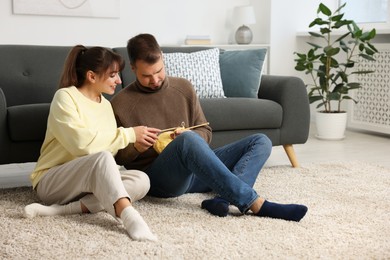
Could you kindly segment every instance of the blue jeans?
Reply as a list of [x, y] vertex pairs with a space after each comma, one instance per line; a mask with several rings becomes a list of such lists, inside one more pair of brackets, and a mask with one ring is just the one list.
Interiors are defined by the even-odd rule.
[[260, 171], [271, 153], [272, 145], [268, 137], [262, 134], [255, 134], [235, 142], [213, 150], [209, 146], [197, 133], [190, 131], [183, 133], [174, 139], [163, 151], [146, 171], [150, 179], [151, 185], [149, 195], [159, 197], [176, 197], [189, 192], [201, 192], [214, 191], [232, 204], [238, 207], [241, 212], [246, 212], [258, 196], [253, 186]]

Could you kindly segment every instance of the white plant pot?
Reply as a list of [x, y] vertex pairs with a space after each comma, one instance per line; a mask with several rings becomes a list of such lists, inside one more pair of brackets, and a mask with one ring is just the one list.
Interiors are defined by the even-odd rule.
[[333, 113], [325, 113], [317, 111], [316, 114], [316, 123], [317, 133], [316, 138], [324, 140], [341, 140], [345, 138], [345, 132], [347, 121], [347, 112]]

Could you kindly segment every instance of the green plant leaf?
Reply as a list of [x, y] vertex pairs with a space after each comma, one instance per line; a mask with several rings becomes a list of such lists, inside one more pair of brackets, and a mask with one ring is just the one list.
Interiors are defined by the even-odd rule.
[[337, 9], [336, 9], [335, 13], [339, 13], [342, 8], [343, 10], [344, 6], [345, 8], [346, 2], [342, 5]]
[[339, 100], [340, 98], [340, 93], [338, 92], [331, 92], [327, 97], [328, 100]]
[[350, 82], [352, 83], [348, 83], [347, 85], [349, 89], [356, 89], [361, 88], [361, 83], [355, 82]]
[[369, 39], [367, 40], [370, 40], [374, 38], [375, 38], [376, 34], [376, 29], [375, 28], [371, 30], [369, 34]]
[[[334, 41], [336, 42], [340, 42], [346, 37], [351, 34], [350, 33], [349, 31], [348, 33], [346, 33], [341, 36]], [[345, 45], [345, 42], [344, 43]]]
[[333, 22], [339, 21], [343, 18], [344, 14], [339, 14], [331, 17], [331, 21], [335, 21]]
[[332, 27], [332, 28], [337, 29], [338, 29], [347, 25], [351, 24], [353, 22], [349, 20], [342, 20], [340, 21], [335, 22], [333, 26]]
[[363, 32], [365, 33], [361, 33], [363, 34], [359, 37], [361, 41], [364, 41], [362, 42], [370, 40], [371, 38], [370, 32]]
[[373, 50], [377, 53], [378, 51], [375, 46], [368, 42], [367, 41], [367, 45]]
[[364, 49], [366, 53], [366, 54], [371, 56], [375, 54], [376, 52], [370, 48], [366, 47]]
[[[339, 77], [340, 75], [340, 79], [341, 78], [343, 82], [348, 82], [348, 78], [347, 74], [343, 71], [340, 71], [338, 74]], [[343, 85], [342, 83], [341, 85]]]
[[326, 6], [322, 3], [321, 2], [317, 11], [318, 14], [320, 12], [327, 16], [331, 16], [332, 14], [331, 10]]
[[337, 84], [333, 90], [332, 92], [341, 92], [344, 85], [343, 83], [339, 83], [341, 84]]
[[314, 32], [309, 32], [310, 35], [314, 37], [318, 37], [323, 38], [325, 37], [321, 34]]
[[[325, 104], [326, 103], [322, 102], [316, 106], [317, 109], [323, 107], [321, 106], [325, 106]], [[312, 103], [313, 103], [313, 102], [312, 101]]]
[[347, 68], [353, 68], [355, 64], [355, 62], [354, 61], [350, 61], [345, 64], [343, 65]]
[[332, 57], [330, 60], [330, 67], [333, 68], [338, 68], [339, 66], [339, 64], [337, 60]]
[[295, 70], [300, 71], [305, 71], [306, 69], [307, 68], [303, 65], [296, 65], [295, 68]]
[[322, 26], [320, 25], [325, 25], [329, 24], [329, 22], [321, 19], [322, 18], [317, 18], [311, 22], [309, 26], [310, 29], [312, 27], [316, 25]]
[[372, 70], [357, 70], [359, 71], [355, 71], [350, 74], [366, 74], [373, 73], [376, 71]]
[[322, 96], [313, 96], [309, 97], [309, 103], [312, 103], [322, 100]]
[[[337, 60], [332, 57], [328, 57], [324, 56], [326, 57], [321, 57], [320, 59], [321, 63], [325, 66], [329, 66], [329, 70], [331, 68], [338, 68], [339, 66], [339, 64]], [[326, 72], [326, 67], [323, 70], [325, 74]], [[329, 65], [328, 63], [329, 61]]]
[[347, 52], [351, 49], [350, 48], [345, 42], [346, 41], [340, 40], [339, 45], [340, 43], [340, 47], [344, 52], [349, 53]]
[[322, 34], [327, 34], [332, 32], [330, 29], [325, 27], [326, 28], [321, 28], [320, 31]]
[[359, 51], [362, 52], [364, 50], [365, 46], [363, 43], [360, 43], [359, 46]]
[[[352, 22], [351, 25], [348, 25], [349, 30], [351, 33], [352, 38], [357, 38], [359, 39], [362, 35], [363, 33], [361, 29], [359, 28], [355, 22]], [[352, 28], [351, 26], [352, 24]]]
[[295, 54], [301, 59], [306, 59], [306, 54], [294, 52], [294, 54]]
[[322, 48], [322, 46], [312, 43], [308, 42], [307, 43], [317, 49]]
[[339, 47], [333, 48], [332, 46], [328, 46], [324, 48], [324, 51], [327, 57], [328, 56], [330, 57], [336, 55], [340, 52], [340, 48]]
[[358, 101], [349, 96], [345, 95], [342, 97], [342, 100], [352, 100], [356, 105], [358, 102]]
[[350, 88], [344, 87], [340, 89], [339, 93], [342, 95], [348, 94], [349, 89]]
[[308, 59], [312, 59], [316, 56], [315, 53], [315, 49], [311, 49], [309, 50], [307, 55]]
[[360, 87], [361, 83], [357, 82], [351, 82], [347, 84], [347, 86], [352, 87]]
[[374, 61], [376, 61], [374, 60], [376, 59], [371, 56], [366, 54], [360, 53], [359, 56], [367, 60]]

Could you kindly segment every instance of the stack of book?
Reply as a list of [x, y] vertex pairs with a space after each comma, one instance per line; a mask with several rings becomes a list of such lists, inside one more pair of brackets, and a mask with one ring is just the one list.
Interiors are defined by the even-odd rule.
[[207, 45], [211, 44], [211, 40], [210, 36], [206, 35], [187, 35], [187, 37], [185, 39], [185, 44], [188, 45]]

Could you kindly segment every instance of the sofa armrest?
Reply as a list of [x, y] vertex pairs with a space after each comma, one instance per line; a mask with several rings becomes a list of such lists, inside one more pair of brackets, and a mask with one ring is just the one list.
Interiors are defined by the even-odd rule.
[[0, 145], [0, 164], [3, 164], [8, 162], [9, 152], [9, 144], [10, 142], [8, 134], [7, 125], [7, 105], [5, 95], [2, 89], [0, 87]]
[[305, 84], [300, 78], [291, 76], [263, 75], [258, 95], [259, 98], [264, 99], [272, 100], [280, 104], [283, 110], [283, 118], [280, 136], [280, 145], [289, 144], [296, 144], [305, 143], [308, 138], [310, 123], [310, 107]]

